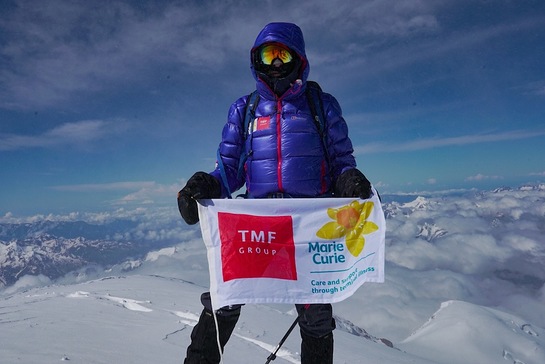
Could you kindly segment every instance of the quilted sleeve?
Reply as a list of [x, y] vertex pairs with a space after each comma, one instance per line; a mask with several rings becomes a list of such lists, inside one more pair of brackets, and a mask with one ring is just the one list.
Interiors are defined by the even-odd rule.
[[346, 122], [343, 117], [341, 108], [337, 100], [331, 94], [323, 93], [322, 97], [326, 122], [326, 143], [328, 150], [331, 173], [334, 182], [340, 174], [346, 170], [351, 169], [356, 167], [356, 162], [353, 153], [353, 146], [348, 134], [348, 128]]
[[[228, 197], [229, 191], [232, 193], [239, 189], [244, 185], [245, 179], [245, 171], [243, 170], [239, 174], [239, 163], [244, 147], [243, 125], [244, 121], [244, 115], [247, 96], [240, 98], [232, 104], [229, 110], [227, 122], [224, 127], [222, 133], [222, 139], [219, 145], [217, 155], [216, 168], [211, 174], [221, 182], [222, 188], [222, 198]], [[229, 189], [225, 186], [225, 182], [222, 176], [223, 171]]]

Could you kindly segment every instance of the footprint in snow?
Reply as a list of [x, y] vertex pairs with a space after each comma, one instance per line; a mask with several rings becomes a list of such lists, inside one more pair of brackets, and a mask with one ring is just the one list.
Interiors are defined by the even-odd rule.
[[525, 324], [521, 326], [521, 329], [526, 333], [532, 336], [539, 336], [535, 330], [534, 330], [530, 324]]

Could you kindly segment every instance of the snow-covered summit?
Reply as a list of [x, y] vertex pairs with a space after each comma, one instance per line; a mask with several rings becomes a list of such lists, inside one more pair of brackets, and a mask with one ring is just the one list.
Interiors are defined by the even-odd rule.
[[448, 301], [441, 304], [440, 309], [432, 316], [430, 320], [399, 345], [402, 350], [420, 357], [436, 361], [439, 356], [450, 357], [453, 363], [509, 363], [524, 364], [545, 362], [545, 329], [535, 326], [520, 318], [492, 308], [475, 305], [466, 302], [456, 301]]
[[428, 199], [422, 196], [418, 196], [415, 200], [406, 203], [401, 206], [401, 207], [405, 209], [409, 209], [413, 211], [422, 210], [426, 210], [430, 209], [433, 205], [433, 203]]

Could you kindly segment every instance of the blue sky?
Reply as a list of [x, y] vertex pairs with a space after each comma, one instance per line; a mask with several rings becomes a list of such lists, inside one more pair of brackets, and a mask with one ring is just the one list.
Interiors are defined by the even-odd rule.
[[253, 90], [255, 85], [249, 69], [249, 50], [259, 30], [269, 21], [290, 21], [300, 25], [305, 35], [311, 70], [310, 77], [340, 100], [360, 168], [383, 193], [489, 188], [545, 181], [545, 1], [481, 0], [333, 1], [78, 1], [2, 0], [0, 6], [0, 215], [101, 210], [171, 204], [175, 207], [175, 194], [196, 170], [212, 171], [228, 108], [236, 98]]

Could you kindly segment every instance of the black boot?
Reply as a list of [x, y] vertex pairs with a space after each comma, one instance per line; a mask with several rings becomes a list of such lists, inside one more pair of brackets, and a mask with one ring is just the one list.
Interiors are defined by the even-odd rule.
[[[206, 301], [205, 293], [201, 299], [205, 307], [200, 316], [198, 323], [193, 329], [191, 335], [191, 343], [187, 350], [187, 355], [184, 364], [216, 364], [220, 363], [220, 354], [218, 346], [215, 323], [213, 314]], [[224, 307], [216, 311], [216, 318], [218, 322], [219, 334], [219, 339], [222, 352], [233, 331], [240, 316], [241, 305]]]
[[334, 346], [333, 337], [333, 332], [319, 338], [309, 336], [301, 332], [302, 341], [301, 348], [301, 364], [333, 364], [333, 350]]

